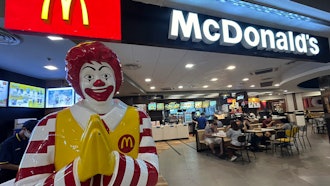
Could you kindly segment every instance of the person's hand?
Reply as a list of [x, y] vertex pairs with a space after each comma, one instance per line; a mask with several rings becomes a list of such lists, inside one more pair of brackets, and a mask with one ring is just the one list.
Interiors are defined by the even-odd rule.
[[109, 135], [102, 122], [98, 115], [92, 115], [88, 125], [85, 131], [82, 136], [80, 146], [80, 155], [78, 161], [78, 174], [79, 180], [83, 182], [97, 174], [106, 175], [110, 176], [113, 173], [115, 164], [115, 155], [108, 143], [109, 139]]

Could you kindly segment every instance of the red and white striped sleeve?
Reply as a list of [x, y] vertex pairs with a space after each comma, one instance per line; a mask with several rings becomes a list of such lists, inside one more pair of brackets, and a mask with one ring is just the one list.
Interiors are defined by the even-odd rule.
[[111, 180], [110, 185], [129, 185], [152, 186], [157, 184], [159, 167], [158, 166], [158, 157], [156, 148], [155, 143], [152, 137], [151, 128], [151, 123], [150, 119], [146, 113], [139, 111], [140, 121], [140, 141], [138, 159], [133, 159], [132, 157], [117, 153], [115, 153], [116, 157], [116, 164], [114, 172]]

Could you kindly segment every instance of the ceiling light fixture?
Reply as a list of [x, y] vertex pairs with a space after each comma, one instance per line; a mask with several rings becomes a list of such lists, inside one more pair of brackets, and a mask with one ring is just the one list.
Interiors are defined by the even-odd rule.
[[255, 85], [250, 85], [251, 88], [255, 87]]
[[227, 85], [228, 88], [231, 88], [233, 86], [231, 85]]
[[150, 89], [154, 90], [155, 88], [155, 86], [151, 86]]
[[53, 41], [63, 40], [63, 38], [59, 36], [47, 36], [47, 38]]
[[203, 88], [208, 88], [208, 85], [204, 85]]
[[217, 81], [219, 79], [217, 78], [213, 78], [209, 81]]
[[279, 84], [274, 84], [274, 86], [278, 87], [279, 86], [281, 85]]
[[248, 78], [243, 78], [242, 81], [248, 81], [250, 79]]
[[193, 64], [187, 63], [189, 64], [184, 65], [186, 66], [184, 67], [189, 69], [193, 67], [195, 65]]
[[51, 65], [47, 65], [43, 67], [49, 70], [55, 70], [59, 69], [55, 66]]
[[236, 68], [236, 66], [232, 65], [229, 66], [225, 69], [229, 70], [232, 70]]
[[151, 82], [151, 79], [150, 78], [146, 78], [145, 81], [146, 82]]
[[180, 89], [182, 89], [184, 87], [180, 85], [180, 86], [177, 87]]
[[301, 21], [306, 21], [308, 22], [312, 20], [312, 18], [299, 14], [294, 13], [285, 11], [278, 9], [261, 5], [254, 3], [245, 1], [237, 0], [218, 0], [219, 2], [224, 3], [231, 3], [232, 5], [242, 7], [251, 9], [255, 11], [271, 14], [283, 17], [290, 19], [293, 19]]

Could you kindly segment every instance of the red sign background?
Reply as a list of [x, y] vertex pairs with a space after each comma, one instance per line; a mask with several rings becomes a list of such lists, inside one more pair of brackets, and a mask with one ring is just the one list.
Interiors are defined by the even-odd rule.
[[62, 15], [62, 11], [61, 0], [50, 0], [48, 20], [41, 19], [42, 7], [44, 0], [6, 0], [5, 7], [5, 28], [7, 29], [31, 32], [48, 33], [61, 35], [78, 36], [91, 38], [95, 38], [115, 40], [121, 40], [121, 21], [120, 0], [84, 0], [86, 4], [88, 15], [89, 25], [83, 25], [82, 11], [81, 7], [80, 0], [72, 0], [69, 20], [63, 20]]

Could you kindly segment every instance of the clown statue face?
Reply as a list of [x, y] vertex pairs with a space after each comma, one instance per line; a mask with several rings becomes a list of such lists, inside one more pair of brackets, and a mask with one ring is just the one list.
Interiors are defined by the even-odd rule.
[[83, 101], [85, 105], [91, 108], [102, 108], [104, 114], [112, 104], [112, 99], [114, 94], [115, 86], [115, 76], [113, 70], [109, 64], [102, 62], [100, 63], [93, 61], [90, 63], [85, 63], [82, 67], [80, 73], [80, 87], [82, 91], [82, 95], [86, 98]]
[[66, 58], [67, 64], [66, 66], [67, 70], [67, 79], [76, 91], [83, 99], [82, 104], [92, 110], [99, 114], [103, 114], [112, 109], [113, 103], [113, 97], [116, 91], [117, 92], [122, 81], [122, 73], [119, 61], [113, 52], [102, 44], [98, 42], [87, 42], [77, 46], [70, 50]]

